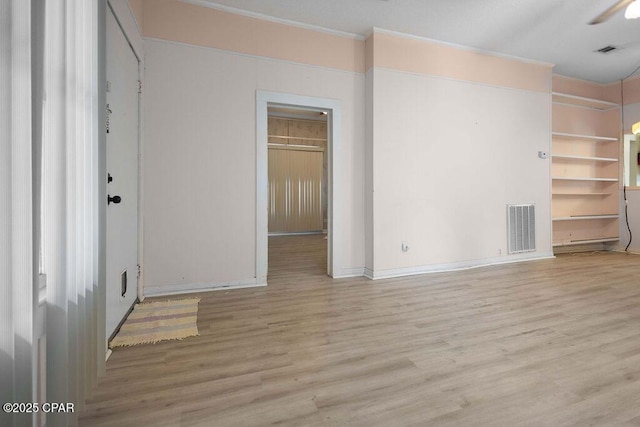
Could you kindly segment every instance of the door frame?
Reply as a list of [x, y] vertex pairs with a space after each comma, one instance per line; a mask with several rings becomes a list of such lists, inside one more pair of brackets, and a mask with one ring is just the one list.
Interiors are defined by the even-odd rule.
[[341, 210], [341, 193], [344, 186], [336, 172], [341, 170], [340, 162], [342, 158], [341, 152], [342, 118], [342, 109], [340, 100], [257, 90], [256, 95], [256, 248], [256, 285], [267, 285], [268, 257], [268, 107], [287, 107], [327, 113], [327, 181], [328, 185], [327, 194], [327, 235], [328, 239], [327, 252], [327, 274], [332, 277], [338, 275], [337, 261], [341, 259], [338, 238], [344, 235], [344, 228], [339, 216]]

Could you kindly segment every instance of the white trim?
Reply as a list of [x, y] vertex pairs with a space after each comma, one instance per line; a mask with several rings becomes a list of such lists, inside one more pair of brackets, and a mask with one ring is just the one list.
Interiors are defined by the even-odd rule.
[[254, 279], [250, 279], [246, 280], [217, 283], [204, 282], [196, 283], [167, 285], [146, 287], [146, 297], [151, 297], [182, 294], [215, 291], [222, 290], [239, 289], [259, 287], [264, 287], [267, 283], [259, 283]]
[[374, 27], [369, 35], [377, 33], [386, 34], [403, 38], [427, 42], [431, 43], [455, 48], [467, 51], [484, 54], [491, 56], [513, 60], [534, 65], [542, 66], [550, 68], [554, 67], [555, 64], [542, 61], [534, 60], [488, 50], [458, 44], [429, 38], [391, 30], [389, 30], [377, 27]]
[[319, 26], [276, 17], [260, 13], [218, 4], [205, 0], [179, 0], [180, 2], [217, 10], [234, 14], [262, 20], [271, 22], [324, 33], [336, 36], [364, 41], [366, 36], [359, 34], [341, 31]]
[[221, 53], [237, 55], [248, 58], [265, 60], [299, 66], [306, 66], [324, 70], [328, 70], [336, 72], [346, 73], [351, 75], [364, 76], [366, 72], [360, 72], [356, 71], [330, 67], [326, 66], [282, 59], [259, 55], [240, 52], [232, 50], [223, 49], [210, 46], [206, 46], [196, 45], [188, 43], [151, 37], [145, 37], [144, 41], [159, 42], [185, 47], [209, 50]]
[[340, 278], [361, 277], [365, 276], [365, 268], [363, 267], [360, 267], [356, 268], [349, 268], [343, 269], [340, 271], [334, 274], [333, 278], [336, 279]]
[[334, 276], [334, 272], [341, 271], [339, 264], [341, 260], [340, 248], [345, 245], [338, 244], [343, 235], [343, 229], [340, 219], [343, 185], [338, 181], [342, 168], [340, 163], [342, 158], [342, 109], [340, 100], [321, 98], [257, 90], [256, 95], [256, 280], [260, 283], [266, 283], [268, 264], [268, 105], [299, 108], [328, 112], [327, 130], [328, 138], [327, 150], [328, 156], [328, 252], [327, 271], [330, 276]]
[[372, 269], [365, 267], [364, 270], [364, 277], [365, 277], [372, 280], [374, 279], [374, 272]]
[[552, 252], [543, 252], [533, 256], [522, 256], [520, 257], [512, 256], [487, 259], [466, 261], [432, 265], [373, 271], [366, 267], [364, 276], [374, 280], [432, 273], [449, 272], [499, 265], [530, 261], [549, 259], [555, 258]]

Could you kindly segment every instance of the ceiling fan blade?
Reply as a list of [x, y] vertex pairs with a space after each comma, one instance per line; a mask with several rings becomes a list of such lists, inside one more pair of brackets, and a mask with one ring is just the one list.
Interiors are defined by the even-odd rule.
[[593, 25], [602, 23], [609, 19], [613, 15], [627, 6], [635, 0], [620, 0], [595, 18], [589, 22], [589, 25]]

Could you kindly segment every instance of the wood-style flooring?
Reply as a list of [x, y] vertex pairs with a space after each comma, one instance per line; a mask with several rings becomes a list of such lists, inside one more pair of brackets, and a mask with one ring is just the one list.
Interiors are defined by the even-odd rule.
[[202, 293], [198, 321], [200, 336], [178, 341], [115, 349], [108, 362], [106, 376], [102, 378], [79, 421], [84, 426], [256, 426], [275, 424], [289, 426], [321, 425], [440, 426], [535, 426], [640, 425], [640, 257], [618, 253], [563, 255], [555, 259], [377, 281], [360, 278], [332, 280], [326, 276], [326, 242], [321, 235], [270, 238], [269, 287]]

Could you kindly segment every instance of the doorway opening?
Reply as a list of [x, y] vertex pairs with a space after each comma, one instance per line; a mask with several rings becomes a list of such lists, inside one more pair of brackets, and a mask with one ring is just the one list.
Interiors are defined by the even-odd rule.
[[326, 271], [327, 253], [327, 168], [327, 112], [295, 108], [288, 108], [268, 106], [268, 174], [269, 188], [268, 193], [269, 279], [286, 275], [293, 271], [310, 275], [324, 275]]
[[[256, 172], [257, 195], [256, 206], [256, 284], [266, 284], [269, 261], [269, 238], [270, 232], [276, 247], [286, 246], [285, 238], [298, 238], [300, 247], [322, 249], [317, 245], [326, 245], [326, 273], [335, 278], [339, 247], [338, 242], [342, 226], [338, 216], [340, 201], [340, 186], [336, 171], [340, 156], [341, 112], [340, 102], [335, 100], [270, 92], [258, 91], [256, 102], [257, 157]], [[312, 136], [304, 136], [300, 133], [290, 134], [290, 127], [285, 135], [268, 132], [281, 127], [290, 126], [295, 119], [301, 121], [315, 117], [314, 124], [307, 120], [305, 133]], [[324, 166], [326, 157], [326, 170], [323, 174]], [[294, 247], [287, 250], [300, 251]], [[319, 133], [324, 125], [324, 134]], [[282, 253], [286, 256], [287, 248]]]

